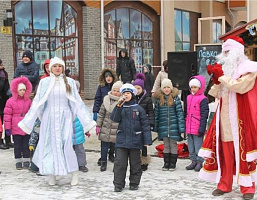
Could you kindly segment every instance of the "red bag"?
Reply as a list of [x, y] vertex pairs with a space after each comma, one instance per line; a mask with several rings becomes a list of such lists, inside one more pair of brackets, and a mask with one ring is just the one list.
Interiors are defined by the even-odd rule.
[[[178, 158], [188, 158], [189, 156], [188, 145], [185, 143], [179, 143], [178, 145], [177, 143]], [[159, 144], [161, 145], [158, 145], [155, 147], [157, 151], [157, 156], [163, 158], [163, 156], [164, 144]]]

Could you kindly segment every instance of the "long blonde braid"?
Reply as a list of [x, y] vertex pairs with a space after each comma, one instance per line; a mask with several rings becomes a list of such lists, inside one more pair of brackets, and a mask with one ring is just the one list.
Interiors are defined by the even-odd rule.
[[65, 74], [63, 74], [63, 78], [65, 83], [66, 89], [66, 91], [69, 95], [71, 92], [71, 88], [69, 84], [68, 83], [67, 78]]

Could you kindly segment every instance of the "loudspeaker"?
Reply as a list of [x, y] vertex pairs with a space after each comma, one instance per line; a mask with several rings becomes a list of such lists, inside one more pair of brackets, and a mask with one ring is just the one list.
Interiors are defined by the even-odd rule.
[[189, 88], [188, 82], [190, 78], [191, 77], [197, 74], [197, 52], [168, 52], [168, 77], [172, 82], [174, 87], [176, 87], [180, 90], [188, 90]]

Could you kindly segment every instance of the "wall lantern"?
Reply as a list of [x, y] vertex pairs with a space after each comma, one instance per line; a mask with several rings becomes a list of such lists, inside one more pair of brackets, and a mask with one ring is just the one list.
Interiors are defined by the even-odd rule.
[[3, 25], [6, 26], [12, 26], [13, 21], [12, 14], [12, 10], [11, 9], [7, 9], [6, 12], [6, 18], [7, 19], [3, 20]]

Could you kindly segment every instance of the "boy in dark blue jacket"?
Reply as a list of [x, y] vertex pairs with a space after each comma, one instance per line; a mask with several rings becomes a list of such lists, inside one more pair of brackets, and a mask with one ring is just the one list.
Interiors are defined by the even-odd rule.
[[130, 178], [129, 176], [130, 184], [130, 190], [136, 190], [138, 189], [142, 173], [141, 166], [140, 151], [144, 145], [152, 145], [152, 140], [150, 127], [146, 113], [142, 107], [135, 103], [135, 96], [137, 92], [136, 88], [131, 84], [126, 83], [121, 87], [120, 91], [123, 96], [117, 105], [114, 109], [111, 115], [111, 120], [120, 124], [117, 131], [115, 148], [116, 146], [116, 156], [114, 164], [114, 180], [113, 182], [115, 187], [114, 190], [116, 192], [121, 192], [125, 186], [125, 182], [128, 160], [129, 158], [130, 166]]

